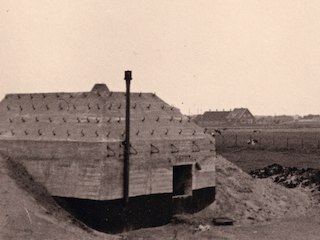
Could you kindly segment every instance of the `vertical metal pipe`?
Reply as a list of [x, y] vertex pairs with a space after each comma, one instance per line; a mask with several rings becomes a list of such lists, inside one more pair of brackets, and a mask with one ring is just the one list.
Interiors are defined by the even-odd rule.
[[125, 71], [125, 76], [124, 80], [126, 81], [126, 114], [125, 131], [124, 152], [124, 165], [123, 174], [124, 178], [123, 185], [123, 190], [124, 200], [126, 204], [129, 202], [129, 165], [130, 145], [130, 81], [132, 80], [132, 76], [131, 71]]

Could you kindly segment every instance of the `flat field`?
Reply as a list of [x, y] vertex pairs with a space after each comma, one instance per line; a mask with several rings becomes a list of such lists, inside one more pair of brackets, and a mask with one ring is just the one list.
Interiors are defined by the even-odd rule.
[[315, 150], [320, 149], [320, 128], [301, 128], [297, 129], [273, 128], [265, 128], [261, 129], [257, 128], [228, 128], [221, 131], [221, 135], [217, 134], [216, 139], [217, 147], [222, 148], [235, 147], [239, 147], [248, 146], [247, 140], [254, 139], [258, 141], [256, 146], [265, 149], [277, 150], [280, 149], [288, 149], [298, 150], [302, 149], [309, 150]]
[[[228, 128], [226, 129], [221, 129], [221, 135], [217, 134], [216, 137], [216, 142], [217, 152], [221, 154], [229, 160], [237, 165], [247, 172], [253, 169], [264, 167], [271, 164], [276, 163], [286, 166], [305, 168], [315, 168], [320, 169], [320, 128], [297, 128], [299, 129], [285, 128]], [[248, 143], [249, 138], [257, 140], [257, 143], [253, 145]]]

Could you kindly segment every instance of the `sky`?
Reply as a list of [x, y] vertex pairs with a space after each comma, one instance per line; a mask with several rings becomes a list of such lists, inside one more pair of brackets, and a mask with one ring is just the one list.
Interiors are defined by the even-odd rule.
[[0, 99], [7, 93], [64, 92], [90, 91], [94, 83], [105, 83], [113, 91], [125, 91], [124, 70], [132, 70], [133, 78], [131, 85], [134, 92], [153, 92], [168, 103], [180, 108], [184, 114], [195, 114], [210, 110], [227, 110], [239, 107], [248, 107], [254, 115], [307, 114], [320, 114], [320, 1], [316, 0], [193, 0], [126, 0], [118, 1], [100, 0], [28, 0], [0, 0]]

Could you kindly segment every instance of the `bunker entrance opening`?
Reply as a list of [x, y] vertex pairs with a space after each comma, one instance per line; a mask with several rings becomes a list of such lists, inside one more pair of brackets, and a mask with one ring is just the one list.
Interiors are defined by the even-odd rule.
[[181, 165], [179, 166], [173, 166], [173, 195], [176, 196], [191, 196], [192, 194], [192, 165]]

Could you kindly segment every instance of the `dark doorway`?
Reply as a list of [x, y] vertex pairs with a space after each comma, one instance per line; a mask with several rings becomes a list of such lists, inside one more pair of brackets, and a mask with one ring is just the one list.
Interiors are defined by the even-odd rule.
[[192, 165], [181, 165], [179, 166], [173, 166], [173, 194], [174, 196], [178, 196], [182, 195], [191, 196], [192, 194]]

